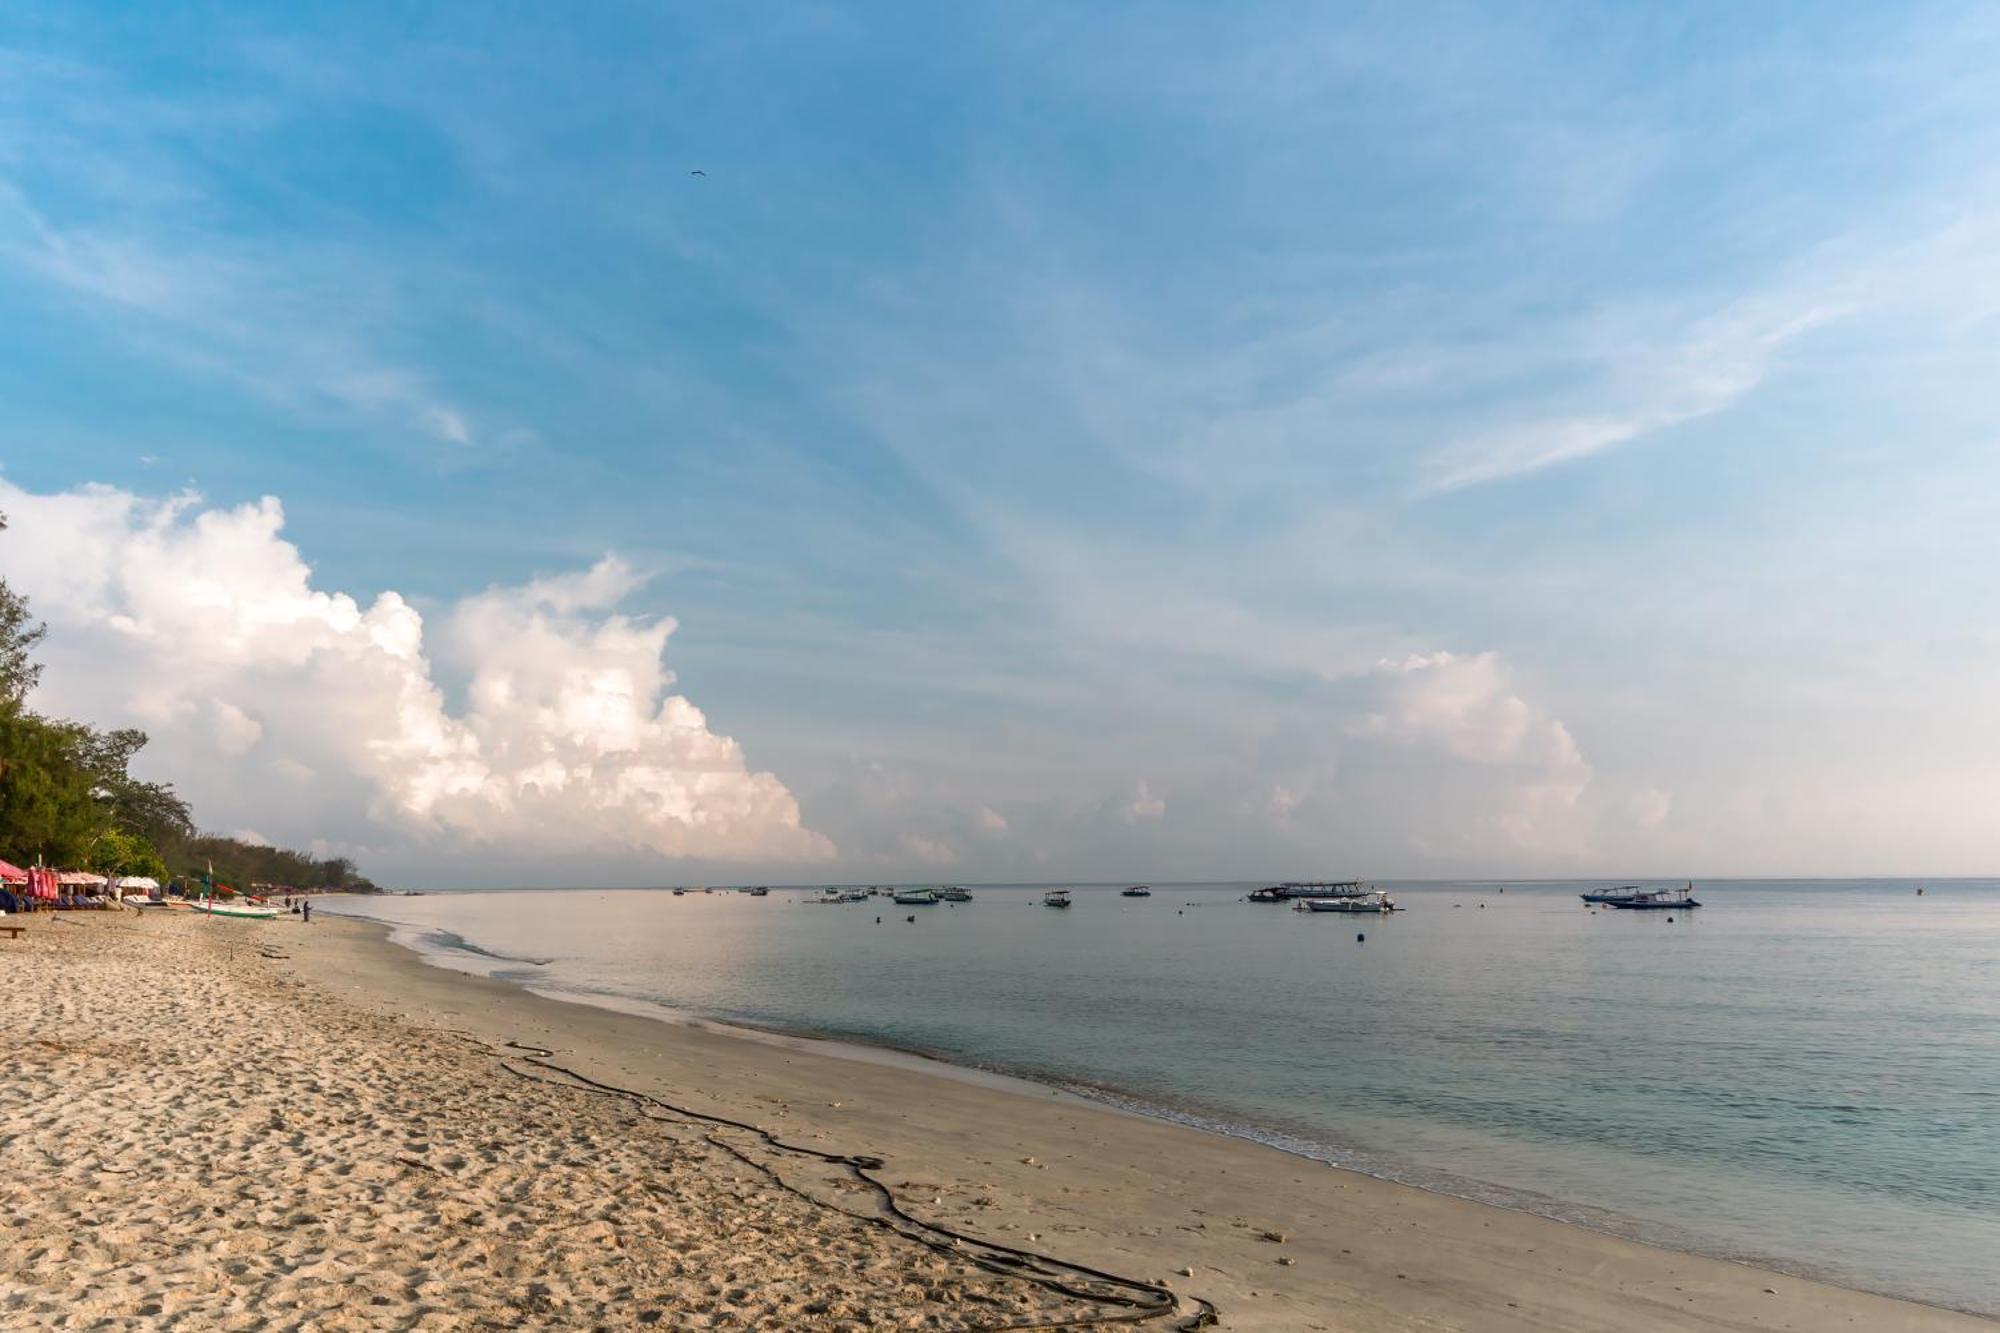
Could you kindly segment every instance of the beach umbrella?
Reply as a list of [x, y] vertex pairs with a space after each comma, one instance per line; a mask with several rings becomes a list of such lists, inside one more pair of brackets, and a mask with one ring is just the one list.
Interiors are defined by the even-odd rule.
[[0, 882], [18, 884], [27, 884], [30, 880], [30, 872], [0, 859]]

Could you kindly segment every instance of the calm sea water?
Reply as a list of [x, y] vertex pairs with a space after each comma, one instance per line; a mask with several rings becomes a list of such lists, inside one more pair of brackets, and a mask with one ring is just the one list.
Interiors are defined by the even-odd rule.
[[1407, 911], [1387, 919], [1316, 916], [1240, 901], [1250, 885], [1158, 886], [1146, 901], [1081, 886], [1068, 913], [1041, 908], [1038, 888], [976, 887], [972, 904], [923, 908], [813, 905], [782, 889], [765, 898], [644, 891], [487, 892], [357, 901], [350, 910], [400, 924], [399, 937], [440, 961], [580, 998], [642, 1000], [695, 1016], [881, 1043], [1048, 1081], [1394, 1178], [1655, 1241], [1981, 1312], [2000, 1313], [2000, 880], [1888, 881], [1704, 882], [1701, 911], [1668, 915], [1586, 909], [1572, 883], [1392, 885]]

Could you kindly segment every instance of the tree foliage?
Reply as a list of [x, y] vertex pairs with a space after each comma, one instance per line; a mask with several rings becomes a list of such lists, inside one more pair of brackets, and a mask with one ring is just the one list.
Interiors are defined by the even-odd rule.
[[[23, 706], [27, 695], [39, 678], [40, 666], [31, 660], [32, 651], [45, 634], [45, 627], [33, 619], [26, 600], [0, 579], [0, 712], [18, 712]], [[4, 515], [0, 515], [0, 531], [4, 531], [6, 524]]]

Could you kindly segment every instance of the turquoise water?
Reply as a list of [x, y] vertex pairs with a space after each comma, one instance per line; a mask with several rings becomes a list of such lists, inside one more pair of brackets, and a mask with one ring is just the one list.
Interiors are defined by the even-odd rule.
[[1586, 909], [1572, 884], [1393, 885], [1407, 911], [1387, 919], [1314, 916], [1239, 900], [1250, 885], [1158, 886], [1146, 901], [1080, 886], [1072, 911], [1047, 911], [1029, 887], [976, 888], [973, 904], [924, 908], [807, 905], [802, 893], [774, 890], [769, 897], [586, 890], [452, 894], [356, 901], [354, 910], [406, 926], [400, 936], [441, 961], [566, 994], [644, 1000], [692, 1015], [891, 1045], [1057, 1083], [1372, 1172], [1646, 1239], [1986, 1313], [2000, 1313], [2000, 881], [1859, 881], [1702, 883], [1700, 912], [1659, 914]]

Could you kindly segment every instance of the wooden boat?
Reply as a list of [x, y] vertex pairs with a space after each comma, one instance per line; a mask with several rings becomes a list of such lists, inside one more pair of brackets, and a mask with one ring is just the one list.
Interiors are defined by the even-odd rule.
[[1700, 907], [1701, 903], [1692, 897], [1691, 889], [1656, 891], [1643, 891], [1627, 897], [1610, 899], [1606, 904], [1619, 910], [1669, 910], [1677, 908], [1691, 909]]
[[936, 892], [930, 888], [901, 889], [897, 890], [892, 894], [892, 901], [898, 905], [936, 905], [940, 900]]
[[1072, 906], [1071, 896], [1067, 890], [1051, 890], [1043, 895], [1042, 904], [1046, 907], [1066, 909]]
[[1312, 913], [1355, 914], [1382, 914], [1400, 910], [1386, 892], [1374, 890], [1363, 894], [1325, 898], [1305, 898], [1298, 901], [1297, 907]]
[[1151, 896], [1150, 886], [1136, 885], [1121, 890], [1120, 896], [1130, 898], [1145, 898]]
[[281, 908], [253, 903], [223, 902], [209, 900], [198, 905], [197, 909], [205, 915], [243, 919], [272, 920], [282, 915]]
[[956, 903], [972, 901], [973, 895], [963, 887], [957, 886], [946, 886], [938, 891], [937, 897], [943, 901]]
[[1637, 885], [1627, 885], [1591, 893], [1584, 893], [1579, 896], [1583, 902], [1594, 904], [1611, 904], [1624, 899], [1628, 899], [1641, 891]]
[[1373, 891], [1358, 881], [1291, 881], [1256, 890], [1248, 895], [1249, 902], [1272, 903], [1311, 898], [1324, 899], [1362, 896]]

